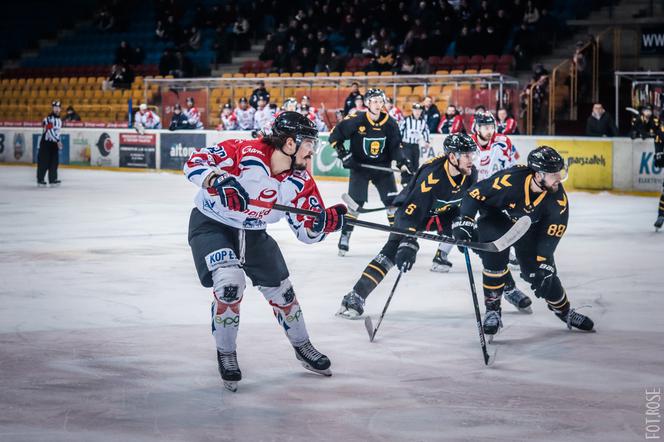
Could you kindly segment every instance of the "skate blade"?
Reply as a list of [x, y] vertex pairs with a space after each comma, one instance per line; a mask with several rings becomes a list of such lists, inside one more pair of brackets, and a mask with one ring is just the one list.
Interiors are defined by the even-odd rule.
[[339, 249], [338, 252], [338, 256], [343, 257], [346, 255], [347, 251]]
[[330, 368], [324, 369], [325, 370], [320, 370], [316, 369], [306, 362], [301, 360], [300, 361], [301, 363], [304, 368], [317, 374], [319, 374], [327, 377], [332, 376], [332, 373]]
[[519, 312], [522, 313], [527, 314], [531, 314], [533, 313], [532, 306], [529, 306], [525, 308], [519, 308], [517, 307]]
[[437, 265], [439, 264], [433, 264], [430, 269], [431, 272], [440, 273], [449, 273], [449, 272], [451, 269], [451, 267], [447, 266]]
[[362, 316], [357, 314], [357, 312], [344, 308], [346, 307], [341, 307], [339, 311], [335, 314], [335, 316], [346, 319], [353, 320], [357, 320], [362, 318]]
[[238, 383], [237, 381], [229, 381], [223, 380], [224, 388], [232, 392], [236, 392]]

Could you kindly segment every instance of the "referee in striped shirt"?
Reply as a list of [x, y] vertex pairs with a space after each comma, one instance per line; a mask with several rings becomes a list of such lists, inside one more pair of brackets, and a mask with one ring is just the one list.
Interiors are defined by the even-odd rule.
[[49, 185], [57, 185], [61, 182], [57, 177], [57, 171], [59, 163], [59, 150], [62, 148], [61, 137], [62, 120], [60, 118], [61, 105], [60, 101], [56, 100], [52, 102], [52, 111], [42, 122], [43, 131], [38, 153], [37, 170], [37, 182], [39, 187], [46, 187], [45, 177], [48, 170]]
[[[403, 157], [409, 160], [412, 166], [411, 169], [413, 172], [419, 169], [420, 149], [420, 145], [429, 147], [429, 138], [430, 132], [426, 120], [423, 115], [423, 105], [415, 102], [412, 106], [412, 114], [405, 118], [401, 129], [402, 141]], [[402, 172], [401, 177], [401, 183], [405, 188], [413, 175]]]

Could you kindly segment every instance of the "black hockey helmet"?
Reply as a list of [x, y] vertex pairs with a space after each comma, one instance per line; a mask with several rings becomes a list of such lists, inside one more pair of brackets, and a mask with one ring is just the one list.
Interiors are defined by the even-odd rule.
[[310, 119], [298, 112], [294, 111], [284, 111], [276, 117], [272, 127], [272, 135], [280, 137], [292, 137], [296, 144], [296, 151], [290, 158], [294, 158], [302, 143], [306, 139], [311, 139], [314, 143], [314, 151], [317, 151], [318, 145], [318, 130], [315, 125]]
[[385, 102], [386, 98], [385, 94], [383, 90], [378, 88], [371, 88], [366, 91], [364, 96], [364, 100], [367, 105], [370, 99], [375, 97], [380, 98]]
[[462, 133], [456, 133], [447, 136], [444, 141], [443, 146], [444, 153], [447, 155], [452, 154], [457, 154], [472, 153], [477, 151], [477, 146], [473, 139], [469, 135]]
[[556, 173], [565, 169], [565, 162], [561, 155], [553, 148], [548, 146], [543, 145], [536, 148], [530, 152], [527, 158], [527, 164], [530, 169], [535, 172]]
[[190, 96], [186, 98], [186, 102], [187, 104], [191, 104], [193, 107], [194, 103], [194, 98], [191, 96]]
[[52, 107], [61, 107], [61, 103], [60, 100], [56, 100], [52, 101]]

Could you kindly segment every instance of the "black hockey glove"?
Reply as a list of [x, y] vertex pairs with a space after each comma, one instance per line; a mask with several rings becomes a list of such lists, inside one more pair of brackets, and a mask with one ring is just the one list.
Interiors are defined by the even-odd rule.
[[419, 249], [419, 246], [415, 238], [403, 238], [396, 251], [395, 261], [397, 268], [405, 273], [410, 270], [411, 270], [416, 260], [416, 256]]
[[654, 165], [659, 168], [664, 168], [664, 152], [656, 152], [654, 158]]
[[248, 203], [250, 198], [246, 191], [236, 179], [235, 177], [228, 175], [218, 177], [213, 181], [212, 185], [218, 192], [222, 205], [233, 211], [243, 211], [247, 209]]
[[340, 157], [342, 162], [343, 167], [347, 169], [359, 169], [360, 167], [359, 163], [353, 158], [352, 153], [347, 152], [343, 157]]
[[345, 222], [344, 216], [347, 212], [347, 207], [342, 204], [337, 204], [322, 211], [314, 221], [310, 230], [316, 233], [322, 233], [320, 232], [329, 233], [340, 230], [343, 226]]
[[531, 289], [532, 289], [538, 298], [545, 298], [551, 288], [556, 270], [553, 265], [545, 263], [541, 263], [532, 277]]
[[[477, 236], [476, 230], [477, 226], [474, 218], [471, 218], [467, 216], [459, 217], [452, 223], [452, 234], [454, 238], [459, 241], [474, 241]], [[460, 252], [464, 253], [464, 248], [460, 246], [458, 248]]]

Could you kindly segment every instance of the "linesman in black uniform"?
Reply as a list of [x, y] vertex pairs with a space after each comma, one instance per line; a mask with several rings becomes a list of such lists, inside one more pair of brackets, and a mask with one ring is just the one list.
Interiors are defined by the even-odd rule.
[[[409, 165], [413, 171], [419, 169], [420, 151], [420, 146], [429, 147], [430, 142], [429, 129], [423, 114], [423, 105], [419, 103], [412, 103], [412, 114], [404, 119], [401, 131], [403, 155], [410, 161]], [[401, 177], [401, 184], [405, 187], [412, 176], [402, 172]]]
[[61, 181], [57, 178], [57, 171], [59, 163], [59, 150], [63, 147], [60, 139], [62, 124], [60, 117], [61, 105], [60, 101], [56, 100], [52, 102], [52, 112], [42, 120], [43, 133], [41, 138], [37, 161], [37, 183], [39, 187], [46, 187], [45, 177], [48, 170], [49, 184], [53, 186], [60, 184]]
[[[390, 169], [392, 159], [396, 162], [398, 167], [410, 174], [407, 158], [403, 157], [400, 146], [401, 138], [397, 122], [384, 111], [385, 95], [381, 89], [369, 89], [365, 95], [366, 111], [360, 111], [345, 118], [333, 129], [329, 137], [330, 144], [335, 149], [345, 168], [350, 169], [349, 195], [361, 208], [368, 200], [368, 185], [371, 181], [378, 190], [382, 202], [388, 209], [388, 222], [393, 223], [394, 211], [392, 202], [397, 193], [395, 178], [391, 171], [375, 170], [365, 166], [377, 166]], [[354, 227], [346, 224], [342, 231], [338, 246], [340, 256], [344, 256], [349, 249], [349, 240]], [[350, 140], [350, 150], [344, 144], [345, 140]], [[349, 213], [345, 216], [356, 218], [357, 214]]]
[[[452, 229], [455, 238], [465, 240], [493, 241], [506, 233], [515, 221], [525, 215], [532, 219], [532, 227], [515, 245], [515, 252], [521, 268], [521, 277], [530, 283], [535, 295], [546, 300], [549, 309], [568, 326], [591, 332], [594, 325], [591, 319], [571, 308], [565, 291], [558, 276], [554, 256], [554, 252], [567, 227], [569, 212], [568, 199], [562, 184], [567, 175], [563, 158], [552, 147], [540, 146], [528, 154], [528, 166], [515, 166], [498, 172], [474, 185], [463, 197], [460, 216], [454, 223]], [[508, 272], [509, 250], [498, 253], [480, 253], [483, 265], [483, 283], [486, 311], [483, 328], [486, 335], [495, 335], [502, 326], [501, 313], [501, 299]], [[479, 210], [480, 216], [476, 225], [475, 216]]]
[[[451, 235], [451, 225], [453, 220], [458, 217], [462, 196], [477, 180], [477, 171], [473, 165], [478, 147], [467, 134], [454, 134], [447, 137], [444, 142], [444, 155], [430, 160], [421, 167], [406, 188], [395, 198], [394, 204], [398, 206], [395, 216], [395, 225], [399, 228], [414, 231], [437, 230], [439, 234]], [[403, 272], [409, 271], [414, 264], [419, 247], [416, 239], [392, 233], [380, 252], [367, 266], [351, 291], [343, 298], [338, 316], [350, 319], [359, 318], [363, 313], [365, 300], [395, 265]]]

